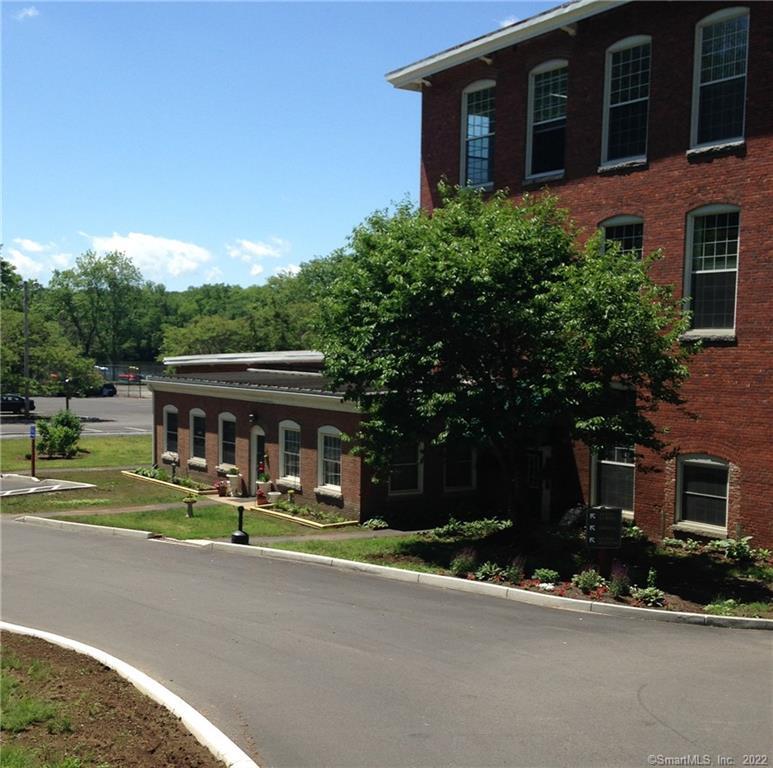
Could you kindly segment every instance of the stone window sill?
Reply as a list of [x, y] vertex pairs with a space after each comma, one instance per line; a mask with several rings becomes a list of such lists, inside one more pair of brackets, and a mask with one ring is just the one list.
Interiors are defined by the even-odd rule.
[[201, 458], [197, 457], [193, 457], [188, 459], [187, 464], [188, 468], [197, 471], [207, 471], [207, 463], [206, 459]]
[[216, 471], [218, 475], [228, 475], [230, 470], [236, 469], [238, 472], [238, 466], [228, 463], [221, 463], [216, 466]]
[[562, 180], [565, 178], [565, 170], [525, 177], [522, 181], [522, 186], [536, 186]]
[[686, 332], [680, 336], [680, 341], [696, 341], [719, 342], [732, 343], [736, 341], [736, 334], [735, 329], [693, 329]]
[[685, 153], [688, 161], [694, 161], [735, 154], [744, 153], [746, 148], [745, 140], [740, 140], [717, 143], [688, 149]]
[[690, 521], [679, 521], [673, 525], [673, 529], [677, 531], [699, 535], [712, 538], [727, 538], [727, 527], [704, 524]]
[[282, 477], [276, 480], [275, 483], [277, 486], [281, 486], [287, 488], [291, 488], [295, 490], [301, 490], [301, 483], [299, 478], [287, 476], [286, 477]]
[[621, 161], [614, 161], [605, 163], [598, 167], [597, 172], [599, 175], [628, 173], [648, 169], [648, 163], [647, 158]]
[[316, 495], [340, 499], [343, 497], [341, 489], [339, 486], [334, 486], [324, 485], [313, 488]]

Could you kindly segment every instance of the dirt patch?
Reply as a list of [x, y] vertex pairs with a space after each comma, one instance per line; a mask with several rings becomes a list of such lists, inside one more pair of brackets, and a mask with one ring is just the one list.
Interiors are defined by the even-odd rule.
[[31, 637], [5, 632], [0, 634], [4, 667], [2, 675], [14, 678], [26, 695], [54, 703], [57, 712], [56, 719], [31, 724], [18, 733], [1, 731], [0, 740], [3, 750], [13, 745], [35, 751], [41, 763], [61, 761], [65, 757], [78, 758], [81, 768], [178, 768], [223, 768], [223, 763], [215, 759], [181, 724], [171, 713], [146, 697], [114, 671], [90, 658]]

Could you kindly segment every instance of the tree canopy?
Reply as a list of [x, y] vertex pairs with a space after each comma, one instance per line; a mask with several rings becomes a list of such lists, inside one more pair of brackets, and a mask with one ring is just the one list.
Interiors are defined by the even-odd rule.
[[[657, 254], [641, 260], [615, 246], [605, 247], [597, 236], [580, 248], [572, 223], [553, 197], [526, 198], [517, 206], [501, 192], [486, 202], [478, 191], [443, 188], [444, 203], [431, 214], [404, 203], [391, 215], [377, 211], [355, 230], [348, 247], [339, 255], [335, 277], [321, 301], [320, 339], [328, 372], [336, 383], [348, 385], [348, 397], [358, 402], [364, 415], [357, 448], [374, 466], [384, 468], [392, 452], [406, 439], [443, 443], [457, 437], [488, 446], [516, 485], [519, 453], [559, 430], [594, 445], [662, 445], [649, 416], [659, 402], [679, 403], [679, 386], [687, 374], [686, 352], [677, 342], [687, 323], [669, 288], [654, 284], [648, 271]], [[618, 394], [627, 390], [635, 393], [623, 407]]]

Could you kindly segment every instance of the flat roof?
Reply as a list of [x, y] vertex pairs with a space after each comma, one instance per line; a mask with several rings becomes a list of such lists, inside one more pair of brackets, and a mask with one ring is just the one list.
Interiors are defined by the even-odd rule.
[[388, 73], [386, 80], [398, 89], [420, 91], [431, 75], [478, 58], [484, 57], [498, 50], [552, 31], [563, 28], [570, 28], [572, 24], [628, 3], [633, 0], [570, 0], [561, 5], [427, 57]]
[[240, 364], [248, 365], [295, 364], [324, 364], [324, 354], [314, 350], [286, 350], [280, 351], [236, 353], [190, 355], [167, 357], [163, 358], [163, 364], [167, 366], [183, 367], [197, 365]]

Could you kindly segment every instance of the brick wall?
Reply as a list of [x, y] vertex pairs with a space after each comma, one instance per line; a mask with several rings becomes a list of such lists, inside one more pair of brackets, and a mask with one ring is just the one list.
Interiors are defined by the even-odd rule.
[[[662, 3], [636, 2], [578, 23], [575, 37], [559, 30], [494, 53], [492, 65], [477, 60], [434, 75], [422, 95], [422, 142], [421, 203], [429, 209], [438, 203], [436, 184], [444, 176], [454, 183], [459, 182], [461, 97], [463, 88], [479, 79], [495, 78], [497, 116], [494, 161], [495, 188], [508, 188], [516, 194], [539, 189], [524, 185], [528, 73], [535, 65], [558, 57], [569, 61], [565, 178], [548, 185], [588, 235], [605, 219], [626, 213], [644, 219], [644, 251], [662, 249], [664, 258], [653, 267], [653, 276], [682, 294], [687, 213], [699, 207], [717, 203], [739, 205], [741, 226], [736, 313], [736, 339], [729, 343], [707, 344], [691, 366], [691, 377], [683, 391], [687, 401], [685, 408], [664, 407], [655, 418], [675, 452], [710, 454], [730, 464], [728, 534], [753, 535], [756, 546], [773, 546], [773, 302], [773, 248], [770, 235], [773, 159], [773, 5], [751, 2], [745, 147], [712, 159], [689, 160], [685, 153], [689, 147], [695, 24], [707, 15], [735, 3]], [[606, 47], [627, 36], [652, 35], [652, 60], [647, 166], [627, 173], [599, 174]], [[635, 519], [653, 536], [670, 535], [675, 513], [675, 465], [648, 453], [636, 473]], [[576, 494], [589, 499], [589, 456], [582, 446], [575, 452], [576, 466], [560, 496], [562, 504]]]

